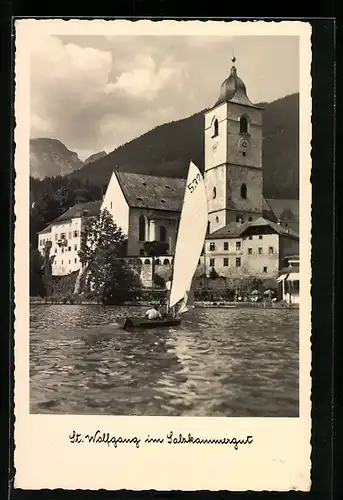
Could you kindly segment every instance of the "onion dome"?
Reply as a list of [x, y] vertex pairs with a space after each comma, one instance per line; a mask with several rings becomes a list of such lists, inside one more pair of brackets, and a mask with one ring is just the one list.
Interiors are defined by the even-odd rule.
[[215, 106], [227, 102], [231, 102], [249, 106], [252, 107], [256, 107], [249, 99], [247, 95], [245, 83], [237, 76], [237, 70], [235, 64], [236, 58], [232, 56], [233, 67], [232, 65], [230, 76], [221, 84], [220, 94]]

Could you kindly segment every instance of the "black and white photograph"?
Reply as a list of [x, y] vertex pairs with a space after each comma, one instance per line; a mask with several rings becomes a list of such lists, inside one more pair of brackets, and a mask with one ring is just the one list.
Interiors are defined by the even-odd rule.
[[[230, 427], [230, 421], [267, 420], [272, 429], [282, 418], [291, 425], [308, 417], [310, 376], [310, 230], [311, 224], [310, 163], [310, 111], [301, 106], [310, 103], [310, 83], [302, 84], [302, 77], [309, 78], [310, 44], [301, 50], [301, 34], [288, 22], [289, 30], [263, 22], [266, 31], [245, 23], [218, 23], [217, 28], [196, 21], [136, 24], [128, 21], [97, 30], [97, 22], [63, 22], [48, 29], [48, 21], [22, 21], [22, 27], [34, 22], [25, 60], [17, 56], [27, 78], [25, 88], [16, 100], [17, 134], [26, 127], [24, 136], [15, 140], [28, 164], [16, 162], [22, 181], [16, 188], [28, 191], [16, 207], [18, 221], [27, 225], [15, 237], [26, 242], [17, 263], [16, 294], [20, 293], [27, 316], [16, 355], [26, 356], [27, 379], [20, 393], [25, 397], [27, 418], [87, 418], [124, 417], [193, 417], [203, 435], [213, 435], [218, 421]], [[195, 439], [187, 431], [173, 431], [180, 443]], [[79, 431], [73, 424], [69, 426], [71, 443]], [[206, 416], [207, 427], [213, 418], [212, 432], [199, 424]], [[303, 428], [305, 456], [308, 420]], [[18, 110], [26, 109], [22, 127]], [[102, 435], [100, 422], [93, 429]], [[305, 29], [305, 43], [311, 32]]]

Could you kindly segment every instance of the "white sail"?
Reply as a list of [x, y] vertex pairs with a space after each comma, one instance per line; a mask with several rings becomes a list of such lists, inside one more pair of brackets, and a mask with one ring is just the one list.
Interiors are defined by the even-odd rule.
[[189, 169], [186, 185], [183, 205], [181, 213], [173, 265], [173, 275], [170, 294], [170, 308], [182, 300], [181, 306], [179, 314], [187, 309], [187, 300], [191, 287], [194, 274], [196, 270], [203, 246], [207, 228], [208, 220], [208, 212], [206, 190], [204, 180], [198, 168], [191, 161]]

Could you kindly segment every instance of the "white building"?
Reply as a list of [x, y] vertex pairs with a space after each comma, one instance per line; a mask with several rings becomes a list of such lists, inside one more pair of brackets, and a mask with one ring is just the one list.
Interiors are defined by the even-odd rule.
[[49, 255], [53, 257], [52, 268], [52, 275], [66, 275], [72, 272], [79, 270], [81, 266], [78, 254], [81, 244], [81, 235], [87, 218], [98, 215], [101, 204], [100, 200], [97, 202], [79, 203], [72, 207], [59, 217], [53, 221], [44, 229], [38, 233], [38, 249], [43, 256], [46, 241], [51, 241], [52, 247]]

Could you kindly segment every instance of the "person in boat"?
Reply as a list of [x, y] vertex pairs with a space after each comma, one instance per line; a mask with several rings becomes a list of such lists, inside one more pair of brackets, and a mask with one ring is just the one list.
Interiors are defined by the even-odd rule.
[[155, 306], [146, 311], [145, 315], [146, 315], [149, 320], [163, 319], [162, 318], [161, 314], [159, 310], [159, 305], [155, 305]]

